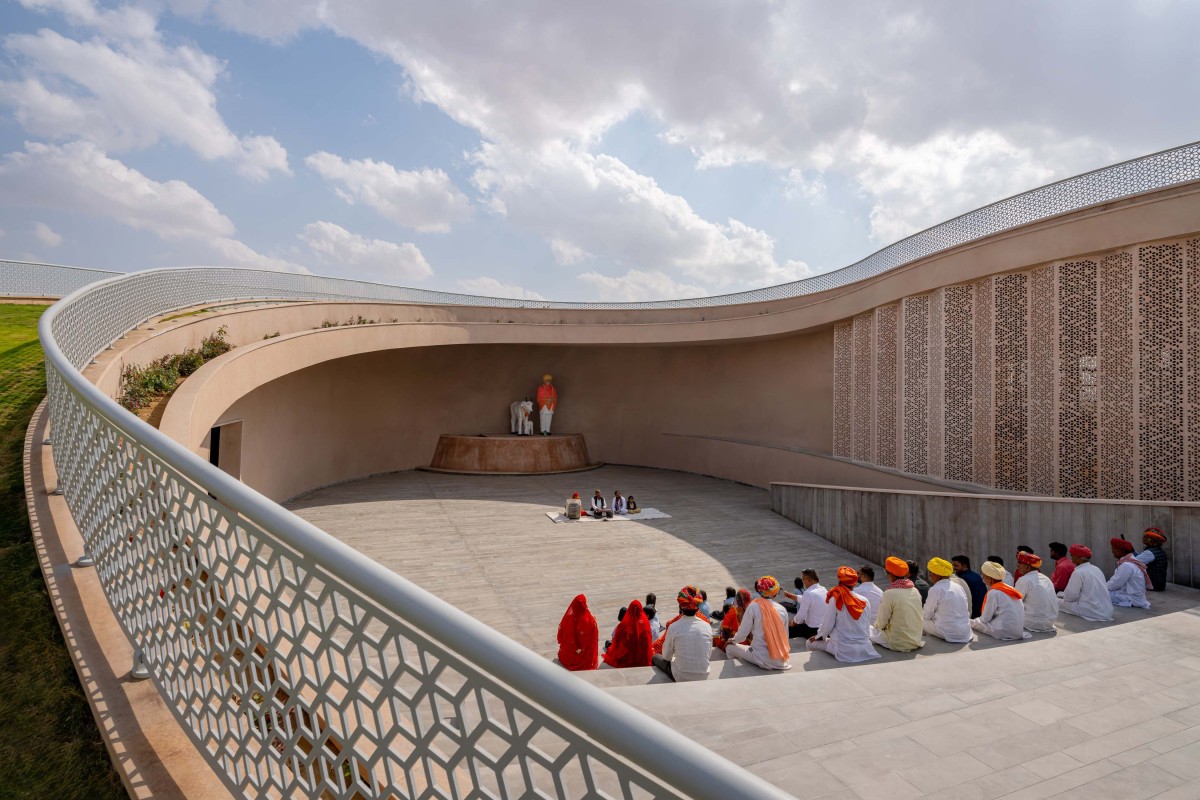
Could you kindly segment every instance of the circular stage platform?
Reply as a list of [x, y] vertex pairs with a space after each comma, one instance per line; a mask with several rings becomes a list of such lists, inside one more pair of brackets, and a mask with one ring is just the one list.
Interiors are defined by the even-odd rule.
[[590, 463], [584, 438], [582, 434], [562, 434], [523, 436], [508, 434], [442, 434], [439, 439], [429, 471], [464, 474], [520, 475], [564, 473], [593, 469], [602, 465]]

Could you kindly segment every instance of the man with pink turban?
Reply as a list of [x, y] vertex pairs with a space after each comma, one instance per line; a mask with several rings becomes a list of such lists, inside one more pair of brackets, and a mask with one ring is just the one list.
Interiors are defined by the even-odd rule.
[[1117, 565], [1112, 577], [1106, 583], [1113, 605], [1149, 609], [1150, 605], [1145, 592], [1153, 586], [1145, 565], [1134, 556], [1134, 545], [1123, 538], [1112, 538], [1109, 543]]
[[[768, 670], [788, 670], [791, 666], [786, 610], [774, 600], [781, 590], [778, 581], [772, 576], [763, 576], [754, 584], [758, 595], [746, 609], [738, 630], [726, 648], [726, 654], [731, 658], [742, 660]], [[737, 644], [748, 638], [752, 639], [750, 645]]]
[[1106, 581], [1102, 571], [1091, 563], [1092, 550], [1081, 544], [1074, 544], [1067, 550], [1072, 562], [1075, 566], [1065, 590], [1060, 595], [1059, 611], [1078, 616], [1086, 620], [1096, 622], [1113, 621], [1113, 608]]

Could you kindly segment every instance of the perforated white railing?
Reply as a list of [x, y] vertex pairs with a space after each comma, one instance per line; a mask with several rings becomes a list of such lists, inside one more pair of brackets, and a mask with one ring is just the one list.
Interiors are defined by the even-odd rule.
[[268, 295], [289, 298], [353, 296], [340, 282], [281, 274], [198, 269], [150, 272], [112, 278], [79, 290], [47, 311], [39, 325], [46, 356], [54, 458], [60, 483], [117, 617], [142, 656], [166, 703], [232, 789], [251, 797], [385, 798], [572, 797], [783, 798], [786, 794], [562, 670], [339, 542], [215, 468], [123, 410], [82, 376], [79, 369], [109, 343], [151, 315], [200, 303]]
[[68, 268], [0, 261], [0, 294], [68, 295], [42, 316], [40, 334], [46, 353], [54, 455], [60, 483], [115, 612], [171, 710], [233, 789], [254, 797], [390, 798], [547, 797], [784, 797], [780, 791], [691, 742], [687, 732], [672, 731], [573, 677], [339, 542], [215, 468], [123, 410], [79, 372], [95, 354], [142, 321], [174, 309], [236, 299], [357, 299], [518, 307], [641, 308], [712, 306], [794, 297], [858, 281], [932, 253], [1052, 215], [1200, 178], [1200, 144], [1192, 144], [1060, 182], [986, 207], [899, 242], [848, 268], [799, 282], [721, 297], [638, 304], [572, 304], [482, 298], [303, 275], [216, 268], [161, 270], [119, 275], [77, 288], [97, 275]]

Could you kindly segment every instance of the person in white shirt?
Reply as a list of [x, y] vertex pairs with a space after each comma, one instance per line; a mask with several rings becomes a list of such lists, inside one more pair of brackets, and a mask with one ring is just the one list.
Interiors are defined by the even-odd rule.
[[985, 596], [981, 615], [971, 621], [972, 629], [1001, 640], [1016, 640], [1032, 637], [1024, 631], [1024, 607], [1021, 594], [1014, 588], [1004, 582], [1005, 570], [1003, 566], [989, 560], [982, 565], [980, 572], [988, 590]]
[[923, 609], [924, 633], [938, 637], [952, 643], [967, 643], [973, 641], [970, 618], [970, 601], [966, 590], [952, 580], [954, 572], [951, 562], [936, 556], [928, 562], [927, 568], [931, 586]]
[[657, 640], [663, 634], [664, 628], [657, 616], [656, 607], [653, 605], [648, 605], [644, 607], [644, 611], [649, 621], [651, 632], [651, 640]]
[[1016, 589], [1022, 594], [1025, 611], [1024, 628], [1029, 631], [1039, 632], [1054, 631], [1059, 608], [1059, 601], [1050, 578], [1041, 572], [1042, 559], [1031, 551], [1018, 552], [1017, 578]]
[[653, 665], [663, 671], [675, 682], [706, 680], [709, 672], [713, 638], [710, 624], [696, 616], [701, 600], [700, 592], [694, 586], [685, 586], [678, 594], [679, 613], [683, 616], [668, 627], [661, 654], [655, 654], [652, 660]]
[[1165, 591], [1169, 561], [1169, 557], [1165, 549], [1167, 537], [1163, 531], [1156, 527], [1149, 527], [1143, 533], [1143, 542], [1144, 548], [1136, 557], [1146, 568], [1152, 584], [1152, 591]]
[[880, 658], [869, 638], [870, 625], [867, 612], [869, 604], [866, 598], [852, 590], [859, 578], [858, 574], [851, 568], [842, 565], [837, 571], [838, 585], [827, 591], [824, 603], [826, 607], [825, 618], [816, 635], [808, 639], [807, 650], [826, 652], [834, 656], [838, 661], [854, 663]]
[[612, 511], [607, 505], [606, 501], [599, 489], [596, 489], [591, 500], [591, 515], [596, 518], [612, 518]]
[[1081, 544], [1072, 544], [1068, 550], [1069, 557], [1075, 566], [1064, 591], [1058, 595], [1060, 599], [1059, 608], [1060, 612], [1079, 616], [1089, 621], [1100, 622], [1113, 620], [1113, 610], [1112, 601], [1107, 588], [1107, 583], [1101, 570], [1090, 562], [1092, 555], [1091, 549]]
[[627, 504], [625, 499], [619, 490], [615, 490], [611, 508], [613, 513], [617, 515], [625, 515], [627, 512]]
[[[787, 670], [791, 668], [787, 628], [787, 611], [773, 599], [780, 591], [779, 582], [772, 576], [765, 576], [756, 581], [755, 588], [759, 595], [746, 608], [737, 632], [726, 647], [726, 653], [729, 658], [744, 660], [766, 670]], [[736, 644], [751, 637], [751, 645]]]
[[1004, 577], [1003, 582], [1010, 586], [1015, 586], [1015, 577], [1005, 566], [1002, 558], [996, 555], [988, 556], [987, 560], [997, 564], [1004, 568]]
[[869, 618], [869, 624], [873, 626], [876, 621], [883, 595], [883, 590], [874, 582], [875, 576], [874, 569], [869, 565], [862, 565], [858, 571], [859, 584], [854, 591], [867, 599], [869, 605], [866, 613]]
[[797, 607], [789, 631], [789, 638], [799, 638], [808, 639], [815, 635], [824, 620], [826, 611], [825, 601], [827, 590], [820, 584], [818, 575], [814, 569], [804, 569], [801, 574], [801, 580], [804, 588], [800, 595], [784, 591], [785, 596], [796, 601]]
[[1118, 561], [1113, 576], [1106, 583], [1113, 605], [1149, 609], [1150, 605], [1145, 593], [1153, 586], [1146, 566], [1133, 555], [1134, 545], [1123, 538], [1112, 538], [1110, 542], [1113, 555]]

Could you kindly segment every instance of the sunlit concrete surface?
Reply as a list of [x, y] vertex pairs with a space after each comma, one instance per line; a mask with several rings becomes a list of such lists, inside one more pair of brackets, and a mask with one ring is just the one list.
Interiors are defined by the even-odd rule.
[[[1200, 786], [1200, 592], [1172, 586], [1150, 613], [1118, 608], [1116, 624], [1098, 625], [1063, 616], [1058, 631], [1023, 642], [952, 645], [933, 639], [917, 654], [885, 653], [881, 661], [841, 666], [824, 654], [809, 655], [793, 642], [793, 671], [772, 675], [716, 657], [711, 678], [704, 684], [670, 685], [652, 669], [602, 670], [582, 676], [800, 797], [1095, 798], [1199, 798]], [[859, 565], [862, 560], [769, 511], [766, 491], [730, 482], [669, 471], [611, 466], [580, 475], [484, 478], [404, 471], [318, 490], [289, 505], [299, 514], [431, 591], [431, 602], [449, 601], [538, 652], [553, 657], [557, 622], [574, 593], [586, 592], [606, 634], [620, 605], [654, 590], [667, 614], [679, 585], [697, 583], [718, 603], [726, 584], [748, 585], [758, 574], [773, 573], [786, 585], [803, 567], [813, 567], [828, 581], [839, 564]], [[670, 520], [556, 526], [543, 515], [574, 490], [587, 495], [597, 487], [609, 495], [615, 487], [673, 515]], [[975, 556], [966, 530], [962, 549]]]

